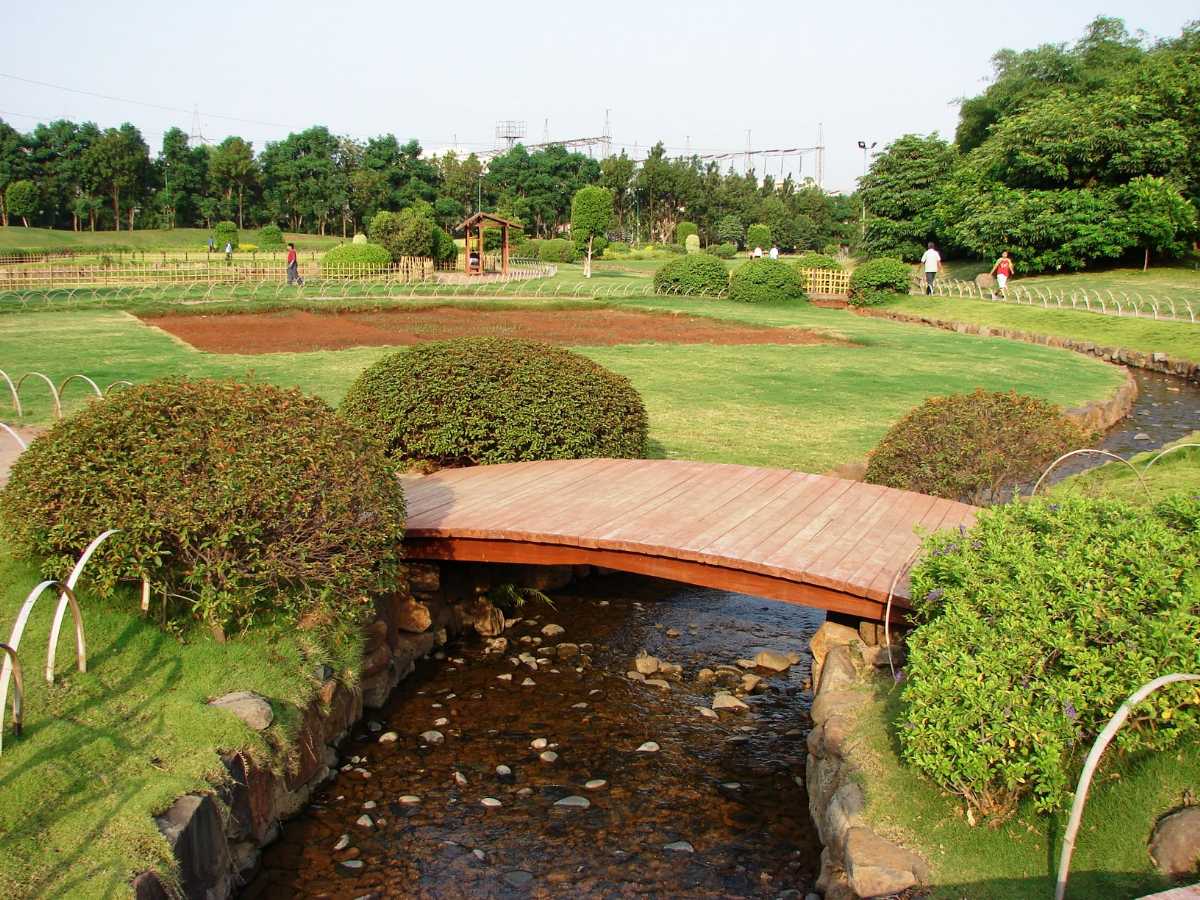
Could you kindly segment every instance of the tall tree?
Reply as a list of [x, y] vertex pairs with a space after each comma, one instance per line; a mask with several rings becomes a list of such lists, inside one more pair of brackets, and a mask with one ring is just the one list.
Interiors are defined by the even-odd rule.
[[8, 208], [6, 198], [9, 185], [25, 177], [28, 173], [28, 164], [25, 149], [25, 140], [23, 136], [0, 118], [0, 225], [8, 226]]
[[595, 238], [604, 236], [611, 223], [613, 215], [613, 195], [607, 188], [598, 186], [588, 186], [579, 189], [573, 196], [571, 215], [571, 234], [576, 244], [586, 243], [586, 253], [584, 269], [585, 278], [591, 278], [591, 264]]
[[243, 209], [244, 190], [254, 179], [257, 173], [257, 168], [251, 144], [240, 137], [230, 135], [209, 156], [209, 176], [213, 183], [223, 191], [227, 200], [231, 200], [234, 192], [237, 192], [237, 217], [239, 229], [244, 228]]
[[168, 228], [173, 228], [181, 222], [185, 225], [195, 224], [199, 217], [199, 201], [203, 197], [209, 157], [202, 147], [190, 148], [187, 134], [175, 126], [164, 133], [162, 148], [156, 163], [161, 183], [159, 205]]
[[874, 160], [869, 171], [860, 181], [860, 196], [870, 214], [863, 247], [870, 256], [894, 256], [908, 260], [918, 259], [923, 253], [926, 243], [936, 237], [935, 208], [956, 157], [955, 148], [934, 134], [923, 136], [908, 134], [891, 143]]
[[149, 150], [139, 131], [132, 124], [126, 123], [118, 128], [109, 128], [86, 149], [83, 159], [84, 167], [96, 184], [108, 192], [112, 202], [115, 229], [120, 230], [122, 208], [121, 199], [124, 193], [128, 215], [128, 230], [133, 230], [135, 201], [142, 193], [149, 168]]

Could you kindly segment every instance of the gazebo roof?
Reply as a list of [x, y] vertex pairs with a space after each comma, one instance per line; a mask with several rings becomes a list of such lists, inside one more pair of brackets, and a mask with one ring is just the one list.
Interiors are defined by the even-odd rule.
[[458, 230], [462, 230], [469, 227], [478, 226], [488, 223], [501, 226], [523, 230], [523, 226], [515, 222], [503, 218], [493, 213], [485, 212], [477, 212], [465, 220], [458, 226]]

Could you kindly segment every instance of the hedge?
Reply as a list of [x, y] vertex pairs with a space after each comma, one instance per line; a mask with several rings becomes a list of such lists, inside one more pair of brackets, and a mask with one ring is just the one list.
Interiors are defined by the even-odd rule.
[[572, 241], [560, 238], [555, 238], [538, 241], [538, 258], [544, 262], [570, 263], [576, 261], [578, 254], [576, 247]]
[[340, 411], [345, 418], [374, 437], [396, 462], [412, 465], [461, 466], [530, 460], [599, 457], [640, 458], [645, 452], [647, 418], [643, 402], [628, 380], [575, 353], [548, 344], [503, 338], [475, 337], [422, 344], [383, 358], [364, 371], [350, 387]]
[[857, 306], [871, 306], [880, 305], [896, 293], [907, 294], [910, 288], [912, 273], [912, 268], [901, 260], [884, 257], [879, 257], [868, 261], [855, 268], [850, 277], [849, 292], [849, 304]]
[[727, 292], [729, 284], [729, 272], [723, 262], [716, 258], [707, 254], [695, 254], [674, 259], [666, 263], [657, 270], [654, 276], [655, 293], [722, 296]]
[[732, 243], [723, 243], [719, 244], [710, 244], [704, 251], [721, 259], [731, 259], [735, 257], [736, 253], [736, 246]]
[[812, 252], [807, 252], [798, 257], [793, 264], [798, 270], [811, 269], [818, 269], [838, 271], [842, 271], [843, 267], [837, 259], [827, 254]]
[[795, 268], [781, 261], [763, 258], [750, 261], [734, 270], [730, 283], [729, 299], [740, 302], [794, 301], [807, 299], [804, 282]]
[[344, 244], [336, 246], [325, 253], [321, 261], [322, 272], [336, 274], [340, 272], [382, 272], [391, 265], [391, 255], [385, 247], [370, 242], [360, 244]]
[[258, 247], [264, 250], [281, 250], [285, 248], [284, 234], [277, 224], [268, 224], [260, 229], [258, 233]]

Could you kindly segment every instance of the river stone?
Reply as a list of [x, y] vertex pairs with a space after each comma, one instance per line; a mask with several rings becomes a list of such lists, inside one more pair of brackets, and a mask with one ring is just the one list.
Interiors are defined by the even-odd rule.
[[597, 790], [605, 787], [609, 783], [604, 779], [594, 779], [587, 781], [584, 785], [585, 789], [592, 790]]
[[748, 705], [744, 702], [731, 694], [724, 692], [718, 692], [713, 699], [712, 708], [715, 710], [727, 709], [740, 711], [749, 709]]
[[867, 828], [856, 827], [850, 829], [846, 837], [844, 853], [844, 867], [852, 889], [860, 896], [867, 897], [900, 893], [926, 880], [928, 876], [928, 869], [923, 860], [915, 854], [880, 837]]
[[495, 771], [496, 774], [503, 777], [512, 775], [512, 771], [511, 768], [502, 764], [496, 766]]
[[858, 680], [858, 673], [848, 646], [839, 646], [831, 649], [827, 655], [821, 670], [820, 681], [816, 683], [818, 692], [838, 691], [853, 686]]
[[716, 680], [716, 673], [712, 670], [708, 668], [703, 668], [696, 674], [696, 683], [702, 686], [710, 684]]
[[761, 677], [747, 672], [742, 678], [741, 684], [743, 692], [751, 693], [757, 688], [762, 681]]
[[503, 805], [501, 801], [495, 798], [489, 797], [485, 797], [480, 801], [483, 806], [490, 808], [497, 808]]
[[665, 690], [670, 690], [670, 683], [661, 678], [645, 678], [645, 685], [652, 686]]
[[401, 630], [413, 633], [421, 633], [426, 631], [432, 623], [432, 615], [427, 605], [412, 598], [407, 598], [396, 610], [396, 624]]
[[535, 686], [536, 682], [531, 678], [527, 677], [521, 682], [521, 686]]
[[399, 736], [397, 732], [393, 731], [388, 731], [380, 736], [378, 740], [379, 743], [392, 743], [397, 741]]
[[660, 663], [657, 658], [648, 654], [642, 653], [635, 658], [635, 667], [637, 671], [643, 675], [650, 675], [658, 672]]
[[375, 809], [377, 805], [376, 801], [372, 800], [368, 800], [363, 803], [363, 809], [368, 811]]
[[557, 761], [558, 755], [555, 751], [547, 750], [538, 755], [540, 760], [546, 763], [553, 763]]
[[675, 628], [669, 628], [666, 632], [667, 638], [678, 638], [681, 634], [679, 630]]
[[663, 850], [681, 852], [694, 853], [694, 847], [690, 842], [684, 841], [676, 841], [664, 845]]
[[429, 730], [420, 735], [421, 740], [432, 745], [442, 744], [444, 740], [444, 735], [439, 731], [433, 730]]
[[1200, 806], [1193, 806], [1174, 812], [1160, 819], [1154, 830], [1150, 844], [1150, 853], [1160, 871], [1170, 876], [1181, 876], [1196, 872], [1200, 861]]
[[342, 834], [332, 849], [336, 852], [339, 852], [346, 849], [350, 844], [350, 836], [347, 834]]
[[536, 738], [530, 744], [531, 748], [539, 751], [544, 749], [550, 744], [546, 738]]
[[463, 773], [456, 771], [453, 775], [453, 779], [458, 786], [463, 787], [467, 786], [470, 783]]
[[790, 667], [792, 663], [788, 656], [780, 652], [771, 650], [765, 650], [758, 653], [755, 658], [755, 662], [756, 666], [776, 671], [784, 671]]
[[541, 630], [542, 635], [547, 638], [556, 637], [565, 633], [566, 629], [559, 625], [551, 623], [544, 626]]
[[566, 661], [574, 658], [580, 656], [580, 648], [577, 644], [571, 643], [559, 643], [556, 648], [556, 655], [559, 660]]
[[645, 682], [646, 678], [641, 672], [631, 670], [625, 674], [629, 680], [639, 682]]
[[585, 797], [577, 795], [571, 795], [558, 800], [554, 805], [556, 807], [587, 809], [591, 805], [590, 801]]
[[421, 801], [420, 797], [413, 795], [403, 795], [398, 798], [398, 802], [404, 805], [412, 805], [419, 804]]
[[715, 711], [706, 707], [696, 707], [697, 712], [703, 717], [715, 719], [719, 717]]
[[635, 752], [657, 753], [660, 749], [659, 744], [653, 741], [648, 741], [640, 745]]
[[659, 668], [659, 674], [666, 678], [681, 679], [683, 670], [681, 665], [677, 664], [660, 661]]
[[347, 870], [356, 871], [361, 870], [364, 866], [364, 862], [360, 859], [349, 859], [347, 860], [339, 861], [337, 865]]
[[360, 826], [360, 827], [369, 828], [373, 827], [374, 823], [369, 815], [363, 814], [356, 820], [356, 824]]
[[273, 713], [269, 702], [260, 695], [247, 691], [229, 693], [211, 701], [208, 705], [228, 711], [238, 718], [254, 731], [263, 731], [272, 724]]
[[498, 609], [485, 597], [479, 596], [470, 604], [464, 608], [464, 618], [469, 622], [482, 637], [495, 637], [502, 634], [507, 624], [503, 612]]
[[1151, 440], [1151, 436], [1147, 433], [1143, 432], [1139, 432], [1134, 435], [1134, 440], [1141, 441], [1147, 441]]
[[528, 886], [533, 880], [533, 874], [526, 871], [518, 870], [506, 873], [502, 876], [502, 880], [512, 887], [517, 888], [523, 888]]
[[812, 660], [812, 683], [819, 686], [822, 667], [826, 656], [833, 647], [847, 645], [858, 645], [861, 650], [862, 642], [857, 630], [834, 622], [824, 622], [811, 639], [809, 643]]
[[514, 676], [510, 673], [505, 673], [497, 676], [497, 680], [507, 681], [511, 682]]
[[756, 664], [755, 660], [742, 658], [737, 660], [737, 666], [744, 669], [756, 668]]

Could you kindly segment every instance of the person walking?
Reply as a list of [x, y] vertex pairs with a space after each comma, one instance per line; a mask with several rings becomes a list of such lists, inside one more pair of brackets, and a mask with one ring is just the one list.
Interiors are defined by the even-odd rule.
[[298, 271], [298, 257], [294, 243], [289, 242], [287, 252], [286, 261], [287, 283], [290, 285], [297, 284], [302, 285], [303, 281], [300, 277]]
[[995, 276], [999, 287], [1001, 296], [1006, 298], [1006, 287], [1008, 280], [1015, 271], [1013, 263], [1009, 256], [1008, 251], [1003, 251], [1000, 257], [991, 269], [991, 274]]
[[761, 246], [756, 246], [753, 251], [751, 255], [752, 259], [761, 259], [763, 256], [763, 251]]
[[769, 252], [769, 258], [776, 261], [779, 257], [779, 250], [777, 246], [773, 245]]
[[227, 266], [231, 265], [232, 261], [233, 251], [231, 241], [227, 241], [224, 250], [225, 258]]
[[941, 257], [933, 242], [929, 242], [927, 249], [921, 258], [924, 268], [926, 284], [926, 295], [932, 295], [936, 276], [943, 269]]
[[215, 243], [214, 238], [210, 235], [207, 242], [208, 246], [208, 254], [215, 252]]

